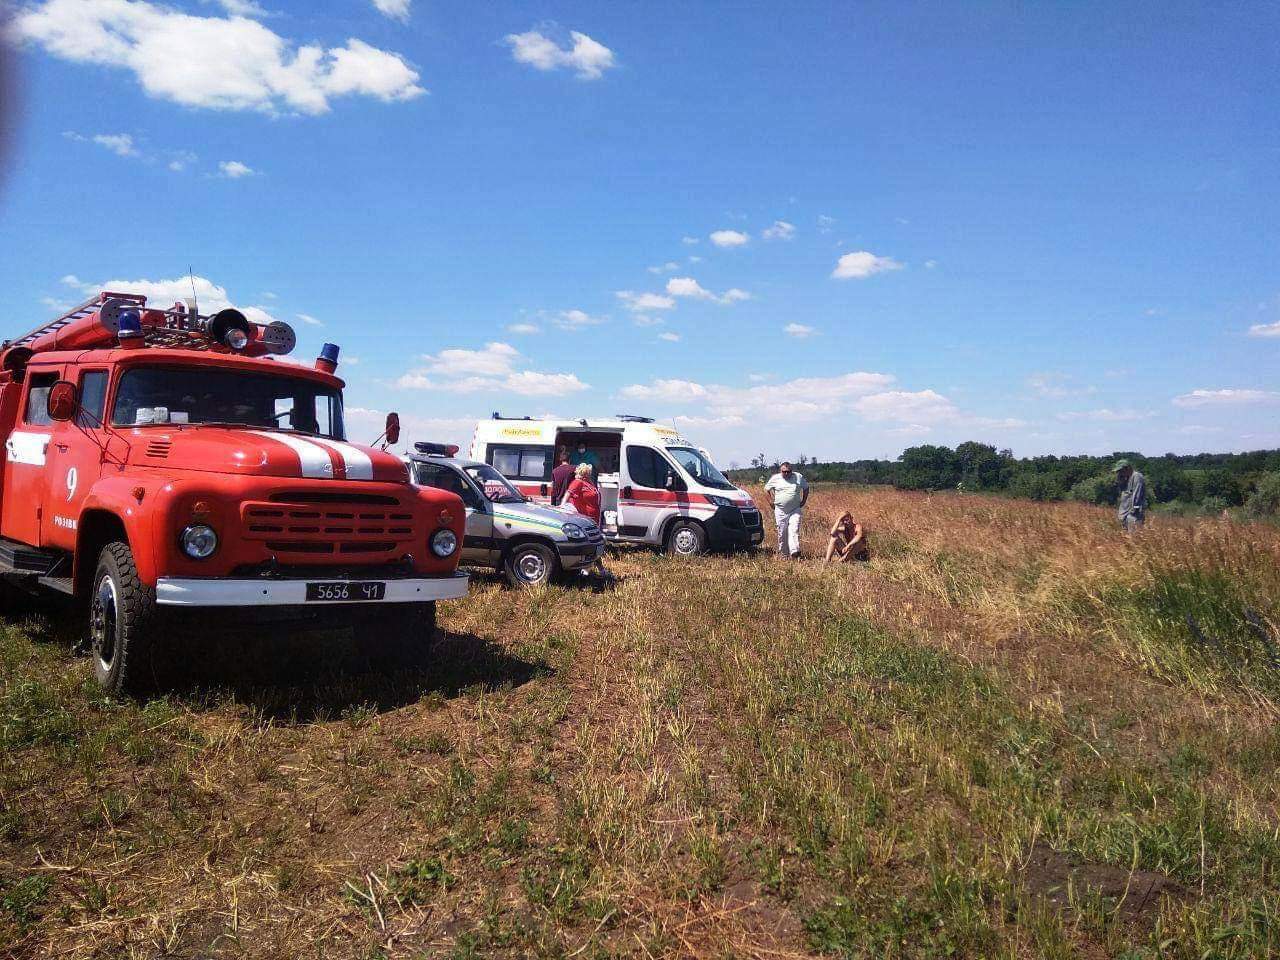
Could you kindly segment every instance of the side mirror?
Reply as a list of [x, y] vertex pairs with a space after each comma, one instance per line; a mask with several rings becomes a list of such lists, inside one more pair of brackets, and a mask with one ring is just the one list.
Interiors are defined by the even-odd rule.
[[400, 422], [398, 413], [393, 411], [388, 413], [385, 424], [385, 431], [384, 435], [386, 444], [389, 446], [397, 444], [400, 436]]
[[74, 384], [68, 381], [57, 381], [50, 389], [47, 399], [47, 411], [50, 418], [55, 421], [61, 422], [70, 421], [75, 415], [78, 405], [77, 390]]

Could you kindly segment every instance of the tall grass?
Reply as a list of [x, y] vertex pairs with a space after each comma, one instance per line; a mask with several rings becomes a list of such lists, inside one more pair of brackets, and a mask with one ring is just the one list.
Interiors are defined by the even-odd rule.
[[519, 593], [481, 576], [468, 599], [441, 608], [446, 633], [427, 671], [389, 676], [353, 672], [340, 638], [324, 653], [314, 639], [250, 638], [238, 669], [215, 644], [192, 654], [193, 685], [146, 705], [102, 699], [52, 623], [36, 620], [0, 629], [0, 951], [16, 957], [766, 957], [1265, 957], [1277, 951], [1280, 738], [1273, 673], [1263, 635], [1275, 626], [1280, 531], [1217, 522], [1156, 518], [1137, 539], [1121, 536], [1105, 511], [1079, 506], [819, 487], [805, 519], [805, 552], [818, 555], [833, 517], [848, 507], [871, 530], [872, 562], [831, 568], [755, 555], [681, 562], [633, 551], [613, 559], [619, 586], [599, 594], [572, 585]]

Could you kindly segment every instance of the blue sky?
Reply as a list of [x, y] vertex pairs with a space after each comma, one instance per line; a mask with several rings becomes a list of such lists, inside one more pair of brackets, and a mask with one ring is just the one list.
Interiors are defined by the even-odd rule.
[[43, 0], [16, 4], [4, 56], [15, 64], [17, 125], [0, 191], [0, 274], [12, 336], [111, 279], [171, 299], [191, 266], [207, 305], [228, 301], [294, 323], [305, 359], [326, 339], [343, 345], [353, 439], [372, 438], [382, 411], [399, 409], [415, 438], [467, 440], [471, 421], [492, 412], [584, 416], [636, 411], [673, 421], [725, 463], [753, 456], [893, 457], [907, 444], [978, 439], [1030, 453], [1253, 449], [1280, 445], [1280, 9], [1273, 4], [668, 4], [344, 2]]

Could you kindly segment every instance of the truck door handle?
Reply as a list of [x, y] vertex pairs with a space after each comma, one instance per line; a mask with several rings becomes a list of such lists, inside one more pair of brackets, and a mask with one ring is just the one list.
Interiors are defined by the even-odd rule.
[[622, 497], [625, 498], [630, 499], [633, 493], [632, 488], [630, 485], [623, 487], [620, 492]]
[[540, 487], [540, 496], [548, 496], [548, 486], [546, 483], [542, 483]]
[[56, 449], [60, 452], [66, 453], [69, 449], [69, 445], [61, 442], [55, 444]]

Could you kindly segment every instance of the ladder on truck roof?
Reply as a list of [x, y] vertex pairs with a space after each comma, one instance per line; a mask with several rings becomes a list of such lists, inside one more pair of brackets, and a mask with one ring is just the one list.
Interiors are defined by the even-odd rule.
[[60, 316], [15, 339], [4, 341], [0, 347], [5, 348], [28, 345], [43, 336], [57, 331], [76, 321], [88, 316], [97, 311], [109, 299], [128, 301], [139, 307], [145, 306], [146, 298], [141, 295], [103, 292]]

